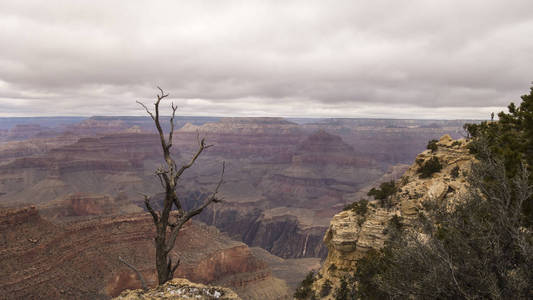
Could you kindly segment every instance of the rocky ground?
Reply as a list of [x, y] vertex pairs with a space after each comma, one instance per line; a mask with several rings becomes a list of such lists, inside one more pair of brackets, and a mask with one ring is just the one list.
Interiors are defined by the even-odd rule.
[[186, 299], [209, 300], [240, 300], [241, 298], [231, 290], [227, 288], [216, 286], [205, 286], [207, 285], [193, 283], [185, 279], [180, 278], [176, 278], [162, 285], [145, 291], [139, 289], [135, 290], [128, 290], [123, 292], [113, 300], [163, 300], [167, 299], [180, 300]]

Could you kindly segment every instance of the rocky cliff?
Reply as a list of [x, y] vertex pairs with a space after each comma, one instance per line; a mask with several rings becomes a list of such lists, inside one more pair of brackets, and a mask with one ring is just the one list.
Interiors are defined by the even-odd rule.
[[[452, 204], [457, 201], [466, 190], [466, 181], [464, 175], [469, 169], [474, 159], [467, 149], [465, 140], [453, 141], [449, 135], [445, 135], [437, 143], [438, 149], [434, 152], [427, 150], [418, 155], [415, 161], [396, 184], [397, 191], [392, 198], [392, 206], [388, 208], [382, 208], [377, 201], [370, 201], [367, 214], [362, 215], [353, 210], [346, 210], [339, 213], [334, 216], [324, 237], [324, 242], [329, 251], [328, 255], [316, 277], [313, 288], [317, 296], [322, 286], [329, 279], [334, 287], [338, 287], [343, 276], [355, 270], [357, 261], [369, 250], [381, 248], [388, 237], [386, 227], [393, 216], [399, 216], [407, 226], [424, 211], [423, 202], [428, 201], [437, 201]], [[443, 166], [441, 170], [433, 174], [428, 178], [421, 178], [419, 171], [421, 165], [435, 156]], [[326, 297], [332, 299], [333, 294]]]

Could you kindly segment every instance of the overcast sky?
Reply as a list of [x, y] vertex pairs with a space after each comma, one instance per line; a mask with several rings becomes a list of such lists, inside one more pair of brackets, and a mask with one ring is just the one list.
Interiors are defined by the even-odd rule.
[[145, 112], [134, 102], [140, 99], [152, 104], [157, 84], [168, 91], [183, 115], [329, 117], [455, 118], [487, 118], [491, 111], [500, 111], [511, 101], [520, 102], [519, 96], [528, 92], [533, 78], [533, 1], [495, 0], [323, 1], [220, 1], [112, 1], [59, 1], [1, 0], [0, 5], [0, 116], [93, 115], [140, 115]]

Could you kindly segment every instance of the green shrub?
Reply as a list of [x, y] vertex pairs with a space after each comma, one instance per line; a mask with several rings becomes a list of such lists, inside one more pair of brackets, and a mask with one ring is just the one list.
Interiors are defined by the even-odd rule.
[[332, 287], [331, 282], [330, 280], [326, 279], [322, 285], [320, 292], [320, 297], [325, 297], [329, 295], [331, 291]]
[[458, 177], [459, 176], [459, 172], [460, 170], [459, 166], [455, 166], [451, 171], [450, 174], [454, 179]]
[[439, 172], [442, 168], [442, 166], [440, 162], [437, 157], [434, 156], [421, 165], [417, 172], [420, 173], [420, 178], [427, 178], [431, 177], [434, 173]]
[[331, 264], [328, 268], [329, 273], [330, 272], [333, 272], [337, 270], [337, 266], [335, 264]]
[[398, 231], [401, 231], [403, 228], [402, 217], [398, 216], [399, 215], [394, 215], [389, 221], [389, 226], [390, 226], [394, 229]]
[[368, 210], [368, 200], [364, 199], [361, 199], [361, 200], [354, 202], [351, 204], [345, 206], [343, 210], [344, 211], [351, 210], [356, 213], [356, 214], [361, 216], [365, 216]]
[[[522, 102], [518, 106], [513, 103], [508, 104], [508, 113], [502, 112], [498, 113], [498, 121], [492, 122], [482, 122], [478, 124], [464, 124], [464, 130], [474, 139], [469, 145], [470, 152], [475, 154], [479, 160], [484, 158], [480, 156], [485, 152], [482, 148], [486, 143], [490, 151], [493, 156], [503, 161], [504, 166], [507, 178], [512, 178], [521, 172], [524, 164], [529, 173], [533, 175], [533, 87], [530, 87], [529, 94], [521, 96]], [[533, 196], [530, 196], [528, 200], [522, 206], [529, 224], [533, 225]], [[529, 176], [529, 183], [533, 185], [533, 176]]]
[[[358, 261], [354, 272], [356, 293], [360, 299], [533, 299], [533, 181], [533, 86], [529, 95], [522, 96], [521, 106], [509, 105], [509, 113], [499, 113], [499, 121], [464, 125], [471, 139], [469, 147], [478, 159], [467, 172], [458, 168], [452, 169], [451, 176], [462, 173], [467, 180], [466, 191], [451, 209], [447, 204], [430, 201], [422, 201], [423, 211], [410, 224], [414, 230], [404, 230], [401, 220], [391, 220], [386, 229], [391, 232], [400, 227], [400, 234], [390, 234], [382, 249], [369, 251]], [[421, 177], [429, 176], [442, 167], [436, 157], [424, 163], [419, 162]], [[422, 237], [420, 231], [426, 233]]]
[[379, 200], [382, 207], [390, 207], [391, 203], [391, 197], [396, 193], [397, 189], [394, 181], [392, 180], [389, 182], [385, 182], [381, 183], [378, 189], [374, 188], [371, 189], [367, 194], [368, 196], [372, 196], [373, 197], [377, 200]]
[[312, 271], [308, 273], [308, 274], [297, 289], [296, 290], [293, 296], [297, 299], [306, 299], [310, 297], [314, 296], [312, 291], [311, 288], [314, 281], [314, 272]]
[[427, 149], [432, 150], [430, 151], [434, 152], [438, 150], [437, 142], [439, 142], [435, 139], [431, 140], [430, 140], [427, 145]]
[[352, 289], [353, 284], [353, 280], [350, 280], [350, 282], [348, 282], [347, 278], [343, 277], [340, 281], [340, 285], [335, 291], [335, 300], [355, 300], [356, 298], [354, 292], [355, 292], [353, 288]]
[[[405, 230], [400, 218], [391, 219], [387, 227], [390, 234], [382, 249], [370, 251], [361, 259], [357, 261], [357, 267], [355, 271], [357, 295], [363, 299], [531, 299], [533, 282], [533, 226], [528, 225], [524, 212], [517, 208], [527, 200], [533, 188], [528, 182], [528, 172], [524, 168], [516, 177], [507, 178], [503, 161], [494, 158], [489, 155], [480, 153], [486, 158], [473, 165], [468, 178], [468, 191], [451, 211], [445, 203], [422, 202], [427, 218], [421, 214], [417, 217], [420, 224], [410, 223], [416, 230]], [[419, 233], [422, 230], [426, 233], [422, 238]]]

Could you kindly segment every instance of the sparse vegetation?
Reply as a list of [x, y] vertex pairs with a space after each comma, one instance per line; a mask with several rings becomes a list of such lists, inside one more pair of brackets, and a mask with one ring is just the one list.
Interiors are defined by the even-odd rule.
[[434, 173], [438, 172], [442, 169], [442, 165], [439, 160], [436, 156], [434, 156], [428, 160], [421, 165], [417, 172], [420, 173], [419, 177], [422, 178], [427, 178], [431, 177]]
[[397, 215], [393, 215], [389, 221], [388, 222], [386, 227], [383, 231], [383, 234], [389, 234], [390, 238], [394, 238], [400, 235], [404, 227], [403, 220], [403, 218]]
[[314, 277], [315, 275], [313, 271], [312, 271], [308, 273], [308, 274], [297, 289], [296, 290], [293, 296], [297, 299], [308, 299], [315, 296], [314, 295], [312, 289], [312, 285], [314, 281]]
[[328, 268], [329, 273], [330, 272], [333, 272], [337, 270], [337, 266], [335, 264], [331, 264]]
[[340, 282], [340, 286], [335, 290], [335, 300], [355, 300], [356, 298], [355, 291], [352, 287], [354, 282], [350, 280], [344, 277], [342, 277]]
[[325, 297], [329, 295], [331, 291], [332, 287], [331, 282], [329, 279], [326, 279], [322, 285], [321, 288], [320, 293], [320, 297]]
[[[479, 159], [487, 159], [486, 153], [490, 153], [495, 158], [503, 162], [507, 178], [512, 178], [521, 173], [524, 165], [530, 175], [533, 171], [533, 87], [531, 87], [529, 94], [521, 96], [522, 101], [518, 107], [512, 102], [508, 107], [509, 113], [500, 112], [498, 115], [499, 120], [494, 122], [482, 122], [479, 124], [465, 124], [464, 128], [468, 135], [473, 139], [469, 146], [470, 152], [475, 154]], [[527, 220], [528, 224], [533, 225], [533, 198], [529, 198], [523, 206], [524, 216]], [[529, 176], [529, 184], [533, 184], [533, 176]]]
[[[418, 231], [404, 230], [401, 220], [391, 220], [387, 228], [390, 237], [382, 250], [371, 250], [357, 262], [357, 267], [353, 274], [356, 283], [353, 287], [360, 299], [533, 299], [533, 223], [528, 205], [532, 205], [533, 187], [531, 174], [533, 118], [533, 95], [521, 97], [524, 101], [519, 109], [511, 105], [509, 114], [499, 113], [500, 121], [477, 125], [468, 123], [465, 127], [472, 137], [471, 148], [479, 160], [467, 175], [469, 191], [453, 208], [447, 207], [445, 203], [423, 202], [424, 213], [420, 212], [413, 225]], [[455, 168], [450, 173], [458, 175], [460, 170]], [[433, 167], [427, 170], [435, 170], [439, 168]], [[425, 232], [424, 237], [418, 232]]]
[[427, 145], [427, 149], [432, 150], [430, 151], [434, 152], [438, 150], [438, 144], [437, 146], [438, 140], [434, 139], [432, 140], [430, 140]]
[[458, 177], [459, 176], [459, 172], [460, 170], [459, 166], [455, 166], [450, 172], [450, 174], [454, 179]]
[[453, 147], [462, 145], [462, 142], [457, 140], [455, 141], [453, 141], [452, 146]]
[[368, 210], [368, 200], [364, 199], [361, 199], [361, 200], [354, 202], [351, 204], [344, 207], [343, 211], [351, 210], [360, 216], [365, 216]]
[[394, 215], [389, 221], [389, 226], [393, 228], [393, 229], [397, 231], [401, 231], [403, 228], [402, 217], [398, 216], [399, 215]]
[[391, 200], [392, 196], [396, 193], [397, 189], [394, 181], [390, 180], [392, 181], [381, 183], [378, 189], [374, 188], [371, 189], [366, 195], [371, 196], [380, 201], [381, 206], [383, 207], [387, 207], [387, 208], [391, 206]]

